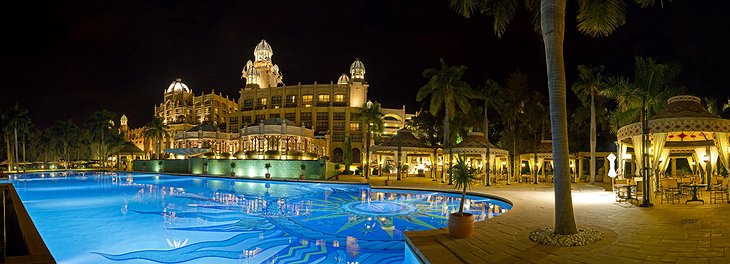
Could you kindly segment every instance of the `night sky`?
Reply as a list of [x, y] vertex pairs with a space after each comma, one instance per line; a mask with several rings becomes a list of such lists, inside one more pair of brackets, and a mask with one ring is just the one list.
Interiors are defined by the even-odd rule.
[[[448, 1], [186, 1], [20, 1], [4, 4], [1, 18], [3, 26], [2, 87], [0, 109], [16, 103], [27, 109], [38, 127], [47, 127], [57, 120], [72, 119], [81, 125], [92, 111], [105, 109], [128, 116], [132, 127], [141, 126], [152, 118], [153, 106], [161, 102], [163, 90], [178, 76], [197, 94], [214, 90], [238, 99], [241, 70], [247, 60], [253, 59], [253, 48], [262, 39], [267, 39], [274, 51], [273, 60], [282, 70], [286, 84], [336, 81], [357, 56], [366, 66], [366, 80], [370, 83], [369, 98], [383, 103], [384, 107], [398, 108], [405, 104], [411, 114], [421, 105], [415, 101], [415, 92], [427, 81], [420, 74], [426, 68], [438, 66], [438, 58], [444, 58], [449, 64], [469, 66], [465, 79], [473, 86], [481, 85], [487, 77], [503, 82], [507, 73], [519, 69], [529, 74], [534, 88], [546, 91], [543, 47], [525, 12], [520, 13], [501, 40], [494, 36], [490, 17], [480, 16], [465, 19], [448, 10]], [[730, 20], [726, 15], [730, 1], [685, 1], [666, 2], [664, 8], [639, 9], [630, 4], [626, 25], [607, 38], [592, 38], [579, 34], [575, 28], [575, 3], [569, 0], [565, 53], [569, 86], [575, 75], [577, 64], [605, 64], [607, 73], [632, 76], [634, 56], [654, 57], [660, 62], [678, 62], [684, 66], [679, 83], [698, 96], [713, 96], [724, 102], [730, 95], [729, 63], [730, 59]]]

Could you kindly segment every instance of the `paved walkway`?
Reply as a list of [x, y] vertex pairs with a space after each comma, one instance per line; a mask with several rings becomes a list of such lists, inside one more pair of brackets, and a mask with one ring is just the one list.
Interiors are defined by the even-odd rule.
[[[420, 254], [431, 263], [649, 263], [730, 263], [730, 203], [710, 204], [708, 193], [704, 193], [705, 204], [695, 202], [685, 205], [684, 200], [674, 205], [666, 203], [662, 204], [657, 200], [654, 207], [643, 208], [624, 203], [615, 203], [613, 193], [595, 185], [575, 184], [573, 194], [574, 211], [578, 226], [589, 226], [603, 231], [607, 236], [596, 244], [580, 247], [562, 248], [542, 245], [529, 241], [528, 236], [530, 232], [540, 227], [552, 226], [554, 219], [554, 194], [551, 184], [542, 183], [537, 185], [516, 183], [510, 185], [488, 187], [480, 186], [470, 191], [500, 196], [513, 202], [513, 210], [491, 220], [476, 223], [476, 234], [466, 239], [451, 238], [445, 229], [410, 232], [406, 233], [409, 241]], [[424, 178], [411, 177], [402, 181], [392, 179], [395, 187], [409, 187], [448, 190], [454, 190], [450, 186]], [[384, 177], [376, 177], [369, 181], [372, 186], [383, 186]], [[363, 178], [350, 175], [340, 180], [362, 182]]]

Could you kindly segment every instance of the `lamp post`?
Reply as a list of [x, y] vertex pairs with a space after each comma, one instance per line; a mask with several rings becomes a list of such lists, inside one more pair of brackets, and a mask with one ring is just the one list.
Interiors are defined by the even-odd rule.
[[711, 182], [712, 172], [711, 161], [709, 153], [709, 146], [707, 149], [708, 154], [704, 155], [702, 159], [706, 164], [706, 176], [704, 181], [707, 185], [707, 190], [710, 191], [712, 190], [712, 186]]

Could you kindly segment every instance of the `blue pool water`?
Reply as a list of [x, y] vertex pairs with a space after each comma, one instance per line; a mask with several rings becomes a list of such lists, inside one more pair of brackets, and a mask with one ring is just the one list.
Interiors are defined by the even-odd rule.
[[[458, 195], [434, 192], [372, 189], [368, 185], [277, 182], [135, 173], [89, 173], [58, 172], [15, 175], [11, 180], [37, 228], [56, 260], [62, 263], [350, 263], [402, 263], [404, 259], [404, 231], [433, 229], [447, 226], [449, 213], [458, 209]], [[466, 204], [468, 211], [483, 221], [509, 210], [510, 205], [501, 201], [469, 195]]]

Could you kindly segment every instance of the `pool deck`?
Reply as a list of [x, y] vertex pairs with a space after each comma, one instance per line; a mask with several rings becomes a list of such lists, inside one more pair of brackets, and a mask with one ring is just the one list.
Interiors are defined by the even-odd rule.
[[[647, 263], [730, 263], [730, 204], [725, 202], [709, 203], [709, 193], [704, 193], [705, 204], [695, 202], [685, 205], [684, 200], [675, 204], [655, 202], [653, 207], [644, 208], [625, 203], [616, 203], [612, 192], [604, 190], [601, 185], [573, 184], [573, 200], [575, 216], [578, 226], [587, 226], [603, 231], [607, 236], [596, 244], [579, 247], [563, 248], [542, 245], [529, 240], [528, 234], [537, 228], [552, 226], [554, 219], [554, 192], [551, 184], [543, 183], [536, 185], [532, 184], [515, 183], [490, 187], [481, 186], [474, 188], [471, 192], [504, 197], [513, 203], [513, 210], [493, 219], [476, 223], [475, 235], [465, 239], [451, 238], [445, 229], [407, 232], [408, 244], [428, 263]], [[393, 181], [393, 187], [420, 188], [453, 191], [452, 186], [417, 177], [410, 177], [402, 181]], [[375, 177], [368, 182], [375, 188], [384, 185], [384, 177]], [[363, 178], [356, 176], [346, 176], [341, 181], [364, 182]]]

